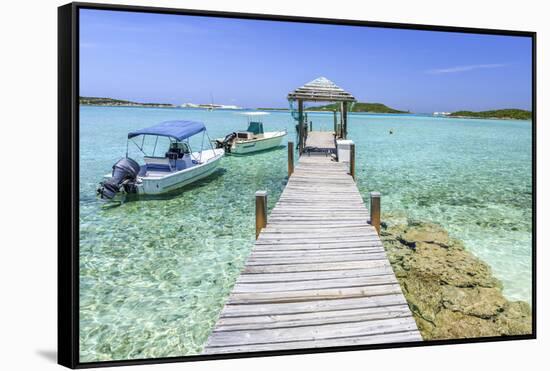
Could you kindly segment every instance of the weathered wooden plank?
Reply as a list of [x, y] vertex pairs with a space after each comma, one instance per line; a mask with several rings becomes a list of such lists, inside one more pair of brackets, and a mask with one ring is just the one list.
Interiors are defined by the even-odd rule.
[[358, 254], [381, 253], [385, 252], [383, 246], [376, 244], [377, 245], [367, 246], [351, 247], [347, 246], [343, 248], [335, 248], [329, 249], [319, 248], [299, 249], [301, 248], [287, 249], [279, 249], [279, 245], [274, 245], [270, 248], [264, 249], [254, 250], [250, 256], [263, 257], [284, 257], [301, 256], [318, 255], [329, 256], [337, 254], [347, 255]]
[[337, 217], [353, 215], [368, 215], [368, 210], [364, 209], [347, 210], [333, 209], [316, 210], [308, 208], [306, 209], [295, 209], [291, 210], [285, 209], [273, 209], [270, 215], [296, 215], [320, 215], [324, 216]]
[[328, 271], [301, 272], [281, 273], [248, 274], [241, 274], [236, 283], [260, 283], [264, 282], [275, 283], [273, 282], [282, 283], [296, 281], [333, 279], [335, 278], [358, 277], [364, 277], [380, 275], [393, 274], [393, 272], [388, 264], [381, 267], [375, 267], [367, 269], [342, 270]]
[[282, 247], [288, 245], [299, 247], [307, 248], [308, 245], [316, 246], [320, 248], [326, 247], [328, 248], [336, 246], [339, 244], [343, 246], [357, 246], [355, 244], [365, 243], [366, 244], [371, 243], [382, 244], [377, 235], [369, 235], [371, 236], [357, 237], [343, 237], [337, 240], [325, 239], [320, 240], [318, 239], [303, 239], [300, 241], [284, 239], [268, 239], [268, 238], [259, 240], [256, 242], [256, 246], [265, 245]]
[[369, 213], [367, 209], [358, 208], [348, 209], [335, 209], [326, 205], [324, 209], [305, 208], [274, 208], [271, 213], [280, 214], [289, 214], [293, 215], [300, 214], [321, 214], [325, 216], [341, 216], [341, 214], [347, 215], [352, 214], [362, 214]]
[[385, 252], [382, 248], [378, 248], [371, 250], [337, 252], [339, 251], [324, 251], [318, 252], [310, 250], [308, 251], [294, 251], [290, 252], [286, 251], [274, 253], [270, 253], [269, 251], [264, 251], [260, 253], [254, 253], [248, 258], [247, 262], [251, 265], [293, 264], [325, 262], [339, 262], [363, 260], [382, 260], [386, 257]]
[[378, 253], [385, 251], [382, 246], [378, 246], [364, 247], [350, 248], [336, 249], [326, 249], [292, 250], [277, 250], [273, 249], [265, 250], [254, 250], [250, 256], [259, 257], [281, 257], [304, 256], [326, 256], [328, 257], [339, 254], [356, 254], [377, 252]]
[[374, 267], [384, 265], [385, 259], [380, 260], [367, 260], [357, 261], [335, 262], [312, 263], [302, 264], [263, 265], [246, 265], [243, 271], [245, 273], [270, 273], [299, 272], [320, 271], [335, 270], [358, 269], [362, 269], [370, 267]]
[[363, 224], [356, 224], [349, 226], [338, 224], [334, 225], [334, 227], [326, 227], [327, 223], [323, 226], [314, 226], [307, 228], [300, 228], [293, 223], [288, 224], [286, 223], [273, 223], [266, 227], [264, 233], [267, 235], [290, 235], [294, 234], [296, 238], [300, 235], [315, 235], [317, 232], [327, 234], [331, 233], [334, 236], [339, 236], [343, 237], [352, 235], [356, 238], [358, 233], [362, 232], [367, 233], [371, 233], [375, 230], [370, 226]]
[[328, 233], [318, 234], [313, 233], [309, 234], [303, 233], [297, 233], [265, 232], [261, 235], [264, 241], [273, 241], [275, 240], [281, 243], [287, 243], [292, 241], [309, 240], [315, 242], [337, 242], [343, 239], [350, 240], [368, 237], [369, 235], [374, 236], [376, 235], [371, 232], [367, 233], [365, 231], [365, 236], [361, 236], [361, 234], [357, 232], [349, 231], [351, 232], [342, 233], [340, 236]]
[[[330, 212], [335, 208], [331, 206], [324, 206], [324, 205], [317, 208], [314, 206], [309, 206], [306, 210], [302, 207], [289, 208], [285, 208], [284, 210], [273, 209], [274, 212], [281, 213], [283, 212], [288, 213], [311, 213], [309, 214], [324, 213]], [[345, 212], [361, 214], [368, 213], [368, 210], [358, 210], [354, 206], [353, 208], [343, 209], [338, 209], [338, 212], [333, 212], [336, 216], [339, 213], [347, 213]]]
[[337, 234], [329, 229], [314, 229], [298, 231], [285, 230], [279, 231], [271, 229], [267, 230], [262, 230], [262, 239], [266, 240], [271, 239], [286, 240], [307, 239], [314, 238], [318, 240], [321, 239], [335, 240], [336, 241], [341, 238], [348, 238], [368, 236], [377, 234], [373, 228], [367, 228], [361, 229], [358, 228], [350, 230], [339, 230]]
[[380, 241], [373, 238], [374, 239], [363, 241], [355, 241], [347, 242], [343, 241], [333, 242], [306, 244], [281, 243], [271, 244], [265, 243], [265, 244], [257, 244], [253, 251], [291, 251], [314, 250], [320, 251], [324, 250], [345, 249], [351, 248], [372, 247], [378, 247], [382, 248], [382, 244]]
[[283, 342], [273, 343], [238, 345], [219, 347], [210, 347], [205, 350], [204, 354], [223, 354], [228, 353], [251, 352], [272, 351], [279, 350], [302, 349], [337, 347], [377, 344], [399, 343], [421, 341], [422, 339], [418, 331], [412, 331], [398, 332], [382, 334], [374, 334], [363, 336], [323, 339], [324, 340]]
[[296, 237], [285, 235], [282, 236], [278, 235], [264, 235], [260, 233], [259, 244], [272, 244], [276, 241], [283, 243], [287, 243], [291, 242], [295, 244], [303, 244], [339, 242], [346, 241], [346, 242], [361, 241], [367, 241], [372, 240], [378, 238], [376, 234], [369, 234], [362, 236], [342, 236], [340, 239], [338, 236], [330, 237], [318, 237], [314, 236], [306, 237]]
[[411, 313], [407, 305], [403, 304], [393, 306], [368, 308], [352, 309], [324, 312], [317, 312], [293, 314], [272, 315], [237, 317], [230, 317], [220, 318], [217, 324], [215, 331], [224, 331], [247, 330], [274, 328], [296, 327], [327, 324], [332, 323], [358, 322], [363, 321], [406, 317], [410, 317]]
[[287, 282], [283, 285], [279, 282], [275, 283], [237, 283], [234, 287], [232, 293], [277, 292], [285, 291], [308, 290], [316, 290], [338, 288], [365, 287], [368, 286], [388, 284], [394, 284], [398, 282], [393, 274], [385, 274], [387, 275], [367, 276], [352, 278], [337, 278], [322, 280], [314, 280]]
[[358, 190], [354, 186], [353, 184], [341, 185], [340, 184], [332, 186], [328, 184], [321, 185], [312, 183], [305, 184], [301, 182], [296, 182], [292, 181], [288, 182], [283, 193], [286, 194], [294, 193], [311, 194], [312, 191], [317, 195], [318, 193], [337, 194], [358, 194]]
[[270, 343], [290, 341], [313, 341], [317, 340], [359, 336], [364, 336], [391, 332], [408, 331], [418, 330], [413, 318], [409, 317], [346, 323], [341, 323], [291, 328], [232, 331], [213, 332], [210, 337], [209, 342], [209, 346], [227, 346], [237, 344], [255, 344]]
[[316, 300], [304, 302], [278, 303], [267, 303], [239, 305], [226, 304], [221, 313], [219, 318], [265, 315], [270, 315], [300, 313], [323, 312], [340, 310], [379, 307], [383, 307], [401, 304], [408, 304], [402, 294], [389, 294], [380, 296], [338, 299], [332, 300]]
[[364, 222], [366, 227], [367, 225], [365, 221], [369, 218], [366, 214], [358, 213], [354, 215], [339, 216], [329, 215], [323, 213], [299, 215], [287, 213], [285, 214], [279, 213], [274, 215], [270, 215], [269, 220], [290, 221], [320, 221], [341, 222]]
[[322, 226], [317, 228], [313, 227], [307, 229], [295, 227], [294, 223], [272, 223], [267, 226], [263, 229], [267, 232], [271, 232], [282, 231], [290, 233], [294, 233], [298, 232], [303, 233], [311, 233], [316, 230], [325, 231], [325, 232], [330, 230], [333, 234], [337, 234], [356, 231], [359, 229], [369, 232], [375, 229], [373, 227], [363, 222], [359, 223], [351, 224], [352, 225], [344, 224], [329, 224], [333, 227]]
[[[326, 200], [333, 202], [336, 202], [340, 200], [345, 201], [359, 202], [363, 202], [363, 198], [359, 195], [350, 193], [342, 194], [338, 192], [327, 192], [325, 193], [315, 193], [315, 200], [311, 201], [316, 202]], [[281, 201], [299, 199], [297, 200], [310, 201], [307, 197], [311, 197], [311, 194], [307, 192], [301, 193], [295, 192], [290, 193], [283, 193], [280, 199]]]
[[335, 219], [313, 219], [307, 220], [293, 219], [285, 219], [273, 218], [272, 221], [273, 224], [287, 224], [287, 225], [291, 224], [298, 223], [305, 226], [316, 226], [314, 225], [323, 226], [336, 224], [345, 225], [348, 223], [361, 223], [365, 224], [368, 220], [366, 218], [350, 219], [344, 220], [333, 218]]
[[237, 293], [233, 292], [226, 303], [233, 304], [271, 303], [284, 302], [309, 301], [316, 300], [328, 300], [359, 297], [366, 297], [380, 295], [395, 294], [402, 293], [398, 284], [387, 284], [383, 285], [356, 287], [351, 287], [331, 289], [327, 289], [291, 291], [269, 292], [241, 293]]
[[[364, 227], [366, 222], [362, 221], [359, 223], [349, 224], [341, 223], [337, 224], [329, 223], [323, 223], [322, 226], [323, 229], [326, 229], [330, 228], [333, 232], [337, 233], [336, 229], [345, 228]], [[299, 229], [304, 230], [304, 224], [294, 223], [277, 223], [273, 222], [268, 224], [267, 228], [278, 228], [295, 229]], [[306, 224], [306, 227], [312, 228], [311, 227]]]
[[317, 257], [306, 255], [290, 257], [278, 257], [280, 256], [270, 257], [252, 256], [248, 259], [246, 264], [249, 266], [268, 265], [282, 265], [293, 264], [314, 263], [337, 262], [360, 261], [379, 260], [383, 260], [387, 258], [385, 252], [380, 251], [370, 253], [352, 254], [343, 254], [335, 256], [334, 255], [324, 256], [319, 256]]

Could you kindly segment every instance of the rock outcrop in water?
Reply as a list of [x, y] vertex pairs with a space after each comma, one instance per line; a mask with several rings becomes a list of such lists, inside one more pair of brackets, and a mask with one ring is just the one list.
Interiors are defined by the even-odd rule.
[[531, 309], [528, 303], [520, 301], [511, 302], [503, 296], [501, 283], [492, 274], [490, 267], [465, 249], [461, 242], [450, 237], [442, 227], [434, 224], [409, 221], [405, 224], [383, 227], [381, 236], [390, 261], [414, 316], [424, 340], [465, 338], [528, 334], [532, 333], [531, 322]]

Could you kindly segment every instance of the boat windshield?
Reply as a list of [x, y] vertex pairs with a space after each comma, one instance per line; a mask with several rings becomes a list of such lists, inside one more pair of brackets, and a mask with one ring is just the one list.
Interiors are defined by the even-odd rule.
[[247, 132], [251, 132], [255, 135], [262, 134], [264, 133], [263, 124], [263, 123], [260, 117], [265, 116], [270, 114], [268, 112], [256, 111], [253, 111], [249, 112], [245, 112], [239, 113], [246, 116], [247, 116], [248, 124]]
[[133, 143], [127, 145], [127, 150], [126, 155], [132, 157], [139, 153], [142, 157], [164, 157], [172, 159], [180, 159], [187, 155], [192, 157], [194, 160], [201, 161], [203, 151], [206, 143], [211, 146], [210, 141], [206, 139], [207, 134], [203, 131], [202, 135], [198, 135], [179, 141], [169, 137], [153, 135], [142, 135], [128, 139], [128, 143]]
[[263, 124], [262, 122], [256, 121], [249, 121], [249, 125], [248, 126], [247, 131], [252, 133], [256, 135], [258, 134], [262, 134], [264, 133]]

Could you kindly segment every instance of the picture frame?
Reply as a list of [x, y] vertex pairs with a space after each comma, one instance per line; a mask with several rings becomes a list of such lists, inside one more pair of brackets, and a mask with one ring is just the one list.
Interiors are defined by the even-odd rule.
[[[536, 51], [536, 32], [396, 23], [373, 21], [336, 19], [211, 11], [87, 3], [71, 3], [58, 8], [58, 363], [69, 368], [101, 367], [191, 361], [333, 352], [470, 343], [535, 339], [537, 331], [536, 270], [536, 144], [537, 113], [536, 84], [537, 80]], [[80, 62], [79, 15], [81, 10], [90, 10], [172, 15], [213, 17], [217, 19], [256, 20], [305, 24], [368, 27], [388, 29], [447, 32], [466, 34], [518, 36], [532, 41], [531, 91], [532, 101], [531, 151], [532, 181], [532, 250], [531, 255], [532, 291], [532, 334], [499, 336], [404, 342], [398, 342], [309, 348], [209, 354], [155, 358], [130, 359], [84, 362], [80, 362], [79, 335], [79, 295], [80, 291], [79, 258], [79, 176], [81, 167], [79, 161], [80, 119], [79, 101], [80, 95]]]

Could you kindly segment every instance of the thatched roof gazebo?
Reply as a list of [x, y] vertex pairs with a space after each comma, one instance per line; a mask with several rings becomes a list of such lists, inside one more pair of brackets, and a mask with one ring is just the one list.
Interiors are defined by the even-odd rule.
[[348, 105], [356, 100], [354, 96], [340, 87], [325, 77], [320, 77], [311, 81], [289, 93], [287, 98], [291, 104], [295, 101], [298, 103], [298, 113], [299, 149], [300, 155], [303, 151], [307, 134], [307, 123], [304, 122], [304, 102], [327, 102], [340, 103], [341, 122], [335, 133], [336, 138], [346, 138], [347, 134], [347, 119]]
[[287, 99], [292, 100], [314, 101], [321, 102], [352, 102], [356, 100], [351, 93], [347, 92], [333, 82], [324, 77], [320, 77], [307, 83], [288, 94]]

